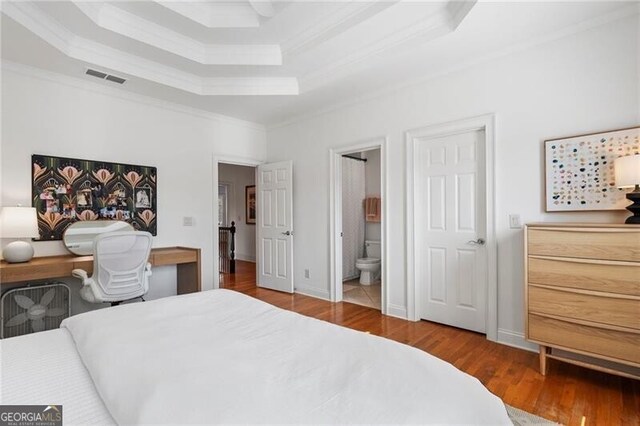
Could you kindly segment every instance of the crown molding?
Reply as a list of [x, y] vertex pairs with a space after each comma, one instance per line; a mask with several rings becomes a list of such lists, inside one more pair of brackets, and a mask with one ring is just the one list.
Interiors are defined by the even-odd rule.
[[476, 4], [478, 0], [465, 0], [463, 1], [450, 1], [446, 7], [449, 13], [449, 21], [452, 30], [456, 30], [461, 23]]
[[2, 73], [13, 73], [17, 75], [55, 83], [119, 99], [180, 113], [196, 117], [259, 131], [265, 131], [265, 126], [259, 123], [254, 122], [183, 105], [177, 103], [161, 100], [157, 98], [130, 92], [119, 86], [107, 86], [99, 82], [77, 77], [73, 77], [15, 62], [3, 60], [0, 66]]
[[300, 114], [279, 122], [265, 125], [267, 130], [274, 130], [292, 125], [341, 110], [370, 102], [401, 91], [410, 89], [414, 87], [442, 77], [462, 71], [484, 63], [536, 48], [542, 45], [603, 26], [636, 15], [640, 15], [640, 3], [636, 3], [607, 14], [572, 25], [547, 35], [536, 37], [529, 41], [502, 49], [465, 63], [450, 67], [442, 71], [424, 75], [418, 78], [387, 86], [369, 93], [356, 99], [339, 102], [315, 110], [307, 113]]
[[222, 95], [234, 96], [251, 95], [297, 95], [299, 91], [297, 78], [291, 77], [277, 77], [205, 78], [168, 66], [127, 53], [73, 34], [30, 2], [2, 2], [2, 12], [19, 23], [67, 56], [78, 60], [123, 73], [196, 94], [217, 96]]
[[[353, 68], [368, 61], [376, 61], [382, 52], [399, 46], [417, 38], [432, 40], [455, 31], [460, 24], [476, 4], [478, 0], [461, 1], [449, 0], [444, 9], [428, 19], [419, 21], [412, 25], [401, 28], [391, 34], [379, 38], [368, 45], [339, 60], [305, 75], [299, 79], [301, 91], [305, 92], [313, 90], [327, 83], [344, 77], [350, 74]], [[283, 55], [290, 55], [299, 51], [316, 45], [328, 38], [336, 36], [342, 27], [352, 28], [357, 23], [370, 16], [372, 11], [376, 13], [382, 10], [378, 2], [360, 4], [354, 9], [349, 9], [347, 14], [342, 10], [316, 26], [311, 28], [295, 39], [283, 44]], [[398, 1], [383, 3], [385, 9]]]
[[216, 2], [189, 2], [173, 1], [169, 2], [156, 0], [156, 3], [190, 20], [208, 28], [255, 28], [260, 26], [259, 17], [252, 7], [248, 3], [238, 2], [228, 2], [224, 3]]
[[90, 2], [73, 0], [74, 5], [99, 27], [198, 63], [209, 65], [282, 65], [282, 57], [280, 46], [275, 44], [253, 45], [247, 45], [205, 44], [147, 20], [139, 16], [111, 4], [103, 2]]
[[275, 16], [275, 10], [271, 1], [272, 0], [248, 0], [251, 6], [257, 14], [263, 17], [270, 18]]
[[281, 43], [283, 56], [293, 56], [308, 50], [331, 38], [336, 36], [362, 22], [369, 17], [374, 15], [400, 1], [401, 0], [392, 0], [384, 2], [362, 2], [347, 0], [345, 5], [319, 21], [304, 31], [289, 39]]
[[68, 46], [72, 44], [75, 35], [71, 32], [52, 19], [41, 19], [45, 16], [39, 9], [35, 9], [33, 5], [6, 1], [0, 1], [0, 12], [8, 16], [63, 53], [68, 55]]
[[419, 21], [412, 25], [400, 29], [392, 34], [381, 37], [371, 43], [365, 47], [357, 50], [338, 61], [300, 77], [301, 92], [307, 92], [317, 88], [327, 83], [344, 77], [350, 74], [352, 68], [369, 60], [376, 60], [382, 52], [399, 46], [413, 39], [420, 37], [427, 40], [432, 40], [452, 32], [450, 11], [444, 10], [434, 15], [428, 19]]

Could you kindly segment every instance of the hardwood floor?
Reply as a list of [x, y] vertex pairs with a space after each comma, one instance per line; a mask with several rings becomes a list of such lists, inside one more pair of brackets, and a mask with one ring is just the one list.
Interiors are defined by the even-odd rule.
[[565, 425], [580, 425], [584, 416], [586, 425], [640, 425], [640, 381], [627, 379], [550, 360], [548, 376], [538, 374], [538, 354], [487, 341], [484, 335], [426, 321], [412, 322], [382, 315], [377, 310], [348, 303], [334, 303], [301, 295], [294, 295], [258, 288], [255, 284], [255, 263], [237, 262], [237, 274], [221, 276], [221, 287], [238, 291], [285, 309], [357, 330], [368, 332], [419, 348], [452, 364], [478, 379], [492, 392], [513, 406]]

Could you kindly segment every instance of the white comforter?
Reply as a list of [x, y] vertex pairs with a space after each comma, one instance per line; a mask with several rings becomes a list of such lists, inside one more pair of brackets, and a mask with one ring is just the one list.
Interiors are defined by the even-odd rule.
[[79, 353], [111, 415], [119, 424], [162, 423], [178, 424], [195, 423], [367, 423], [511, 424], [501, 400], [492, 394], [477, 380], [445, 362], [414, 348], [389, 340], [344, 328], [277, 308], [239, 293], [225, 290], [214, 290], [205, 292], [100, 310], [67, 319], [63, 324], [73, 336]]

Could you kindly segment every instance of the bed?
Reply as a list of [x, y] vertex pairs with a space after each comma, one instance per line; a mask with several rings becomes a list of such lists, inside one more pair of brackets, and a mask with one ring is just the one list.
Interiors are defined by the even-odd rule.
[[449, 364], [415, 348], [382, 338], [338, 326], [281, 309], [239, 293], [227, 290], [215, 290], [93, 311], [66, 319], [60, 329], [0, 341], [3, 404], [63, 404], [64, 424], [165, 424], [258, 423], [445, 424], [511, 424], [503, 403], [477, 380]]

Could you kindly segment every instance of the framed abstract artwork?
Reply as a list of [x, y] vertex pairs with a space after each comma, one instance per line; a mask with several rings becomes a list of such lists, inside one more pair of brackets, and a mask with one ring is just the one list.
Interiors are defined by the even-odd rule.
[[127, 221], [137, 230], [148, 231], [153, 235], [157, 235], [157, 171], [155, 167], [133, 165], [39, 155], [32, 155], [32, 206], [36, 208], [38, 216], [39, 240], [61, 240], [64, 232], [68, 226], [77, 221], [109, 219]]
[[622, 156], [640, 154], [640, 127], [630, 128], [545, 141], [545, 153], [546, 211], [623, 210], [628, 203], [625, 197], [627, 190], [616, 188], [614, 174], [614, 160]]
[[246, 221], [247, 224], [256, 224], [256, 189], [255, 185], [245, 187]]

